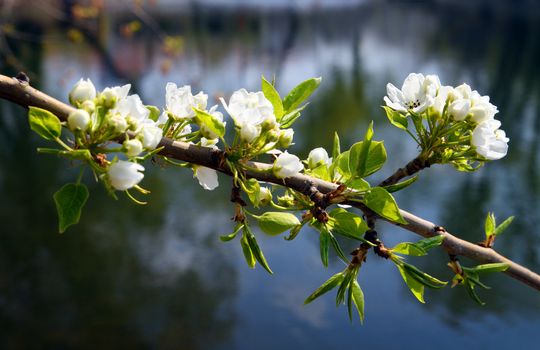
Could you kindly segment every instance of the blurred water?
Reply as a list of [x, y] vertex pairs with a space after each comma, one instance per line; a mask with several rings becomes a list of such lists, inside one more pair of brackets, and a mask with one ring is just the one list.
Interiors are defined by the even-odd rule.
[[[79, 225], [58, 236], [52, 192], [77, 176], [66, 161], [36, 154], [35, 147], [45, 144], [28, 130], [22, 109], [0, 101], [0, 188], [4, 200], [0, 201], [1, 238], [0, 242], [0, 342], [3, 348], [153, 348], [294, 349], [302, 347], [317, 349], [353, 346], [376, 348], [490, 348], [529, 347], [538, 342], [540, 295], [503, 275], [486, 279], [493, 290], [479, 292], [489, 305], [478, 308], [461, 289], [426, 292], [427, 305], [420, 305], [406, 289], [393, 265], [371, 255], [359, 278], [366, 296], [366, 325], [349, 324], [344, 307], [336, 308], [330, 295], [308, 306], [301, 305], [307, 295], [343, 265], [336, 259], [326, 271], [319, 262], [317, 235], [306, 228], [293, 243], [260, 235], [260, 243], [276, 275], [270, 276], [261, 269], [246, 268], [238, 242], [223, 244], [216, 237], [231, 229], [232, 206], [228, 201], [228, 179], [222, 176], [220, 189], [210, 193], [201, 189], [188, 172], [157, 168], [148, 171], [144, 185], [152, 190], [148, 207], [138, 207], [126, 199], [112, 200], [89, 177], [91, 196]], [[289, 6], [240, 7], [232, 2], [156, 2], [139, 9], [130, 2], [110, 2], [97, 18], [82, 19], [72, 15], [73, 2], [24, 2], [24, 10], [1, 1], [0, 69], [3, 75], [22, 69], [30, 74], [33, 84], [64, 101], [72, 84], [81, 77], [90, 77], [99, 88], [130, 82], [146, 103], [163, 105], [166, 81], [192, 85], [214, 97], [228, 95], [240, 87], [259, 89], [260, 75], [275, 76], [282, 94], [306, 77], [323, 76], [323, 83], [296, 128], [294, 152], [304, 157], [313, 146], [330, 147], [334, 130], [339, 133], [345, 147], [361, 137], [370, 119], [375, 121], [376, 138], [384, 139], [390, 156], [382, 174], [374, 177], [373, 183], [415, 156], [416, 148], [397, 130], [387, 126], [380, 107], [388, 80], [398, 85], [409, 72], [436, 73], [446, 85], [465, 81], [491, 98], [501, 111], [498, 116], [512, 141], [509, 156], [471, 175], [438, 166], [428, 169], [417, 184], [397, 197], [402, 207], [435, 222], [471, 241], [480, 241], [485, 212], [493, 209], [499, 217], [518, 216], [510, 231], [496, 243], [499, 251], [538, 271], [540, 246], [537, 230], [539, 198], [538, 151], [540, 72], [536, 63], [540, 55], [538, 8], [499, 4], [436, 1], [422, 2], [343, 1], [339, 6], [301, 0]], [[451, 278], [442, 252], [413, 262], [442, 278]], [[386, 245], [418, 238], [386, 224], [380, 226]], [[170, 37], [180, 39], [179, 50], [172, 54], [163, 43]], [[137, 19], [143, 28], [130, 34], [124, 28]]]

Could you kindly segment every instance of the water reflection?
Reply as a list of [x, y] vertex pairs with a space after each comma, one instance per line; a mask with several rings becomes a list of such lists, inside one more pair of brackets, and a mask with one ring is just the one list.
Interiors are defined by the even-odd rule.
[[[329, 297], [308, 308], [300, 307], [304, 297], [342, 264], [335, 259], [328, 272], [320, 268], [316, 235], [307, 229], [291, 244], [261, 236], [261, 242], [276, 276], [245, 268], [237, 242], [221, 245], [215, 237], [230, 230], [226, 178], [217, 192], [203, 192], [187, 173], [156, 169], [144, 179], [147, 187], [153, 189], [150, 206], [143, 208], [109, 198], [95, 185], [81, 225], [62, 236], [55, 235], [56, 223], [50, 194], [73, 174], [64, 161], [34, 154], [37, 141], [13, 106], [2, 102], [0, 124], [0, 185], [6, 201], [0, 202], [0, 217], [5, 224], [0, 247], [0, 339], [11, 347], [46, 344], [167, 348], [235, 347], [245, 348], [262, 339], [268, 348], [310, 346], [349, 345], [365, 332], [370, 338], [361, 341], [374, 347], [382, 335], [390, 347], [400, 347], [399, 338], [419, 347], [427, 346], [415, 336], [428, 323], [433, 331], [429, 338], [447, 349], [458, 345], [504, 347], [513, 331], [531, 340], [540, 320], [534, 313], [540, 305], [539, 294], [501, 275], [485, 280], [495, 291], [479, 292], [489, 305], [479, 310], [461, 290], [448, 290], [428, 294], [429, 304], [424, 308], [414, 302], [391, 264], [371, 256], [361, 277], [367, 299], [367, 324], [361, 329], [348, 327], [343, 309], [335, 310]], [[539, 271], [540, 244], [536, 228], [539, 223], [538, 130], [539, 73], [535, 63], [539, 55], [538, 25], [528, 13], [506, 13], [498, 7], [466, 6], [459, 2], [444, 6], [437, 2], [375, 2], [324, 11], [276, 8], [264, 10], [209, 6], [194, 1], [182, 8], [139, 7], [111, 7], [94, 19], [74, 18], [66, 6], [57, 11], [57, 17], [29, 12], [1, 18], [16, 30], [3, 36], [0, 67], [11, 74], [24, 66], [36, 84], [55, 96], [65, 96], [78, 76], [89, 76], [100, 87], [130, 81], [147, 102], [162, 106], [164, 82], [189, 83], [213, 96], [226, 95], [240, 87], [257, 90], [261, 73], [278, 78], [278, 90], [285, 92], [303, 78], [323, 75], [323, 83], [298, 126], [294, 151], [305, 155], [311, 147], [330, 146], [334, 130], [339, 132], [346, 147], [359, 138], [370, 120], [375, 120], [376, 139], [384, 139], [390, 155], [383, 177], [415, 155], [415, 147], [396, 129], [385, 127], [381, 105], [386, 81], [399, 83], [410, 70], [439, 74], [448, 85], [468, 81], [482, 93], [491, 95], [511, 139], [511, 151], [506, 159], [489, 165], [471, 176], [437, 165], [422, 175], [422, 180], [397, 197], [403, 207], [447, 227], [467, 240], [481, 241], [484, 214], [493, 209], [500, 218], [517, 215], [513, 228], [496, 243], [501, 252]], [[450, 278], [443, 253], [435, 253], [432, 259], [414, 261], [437, 276]], [[386, 224], [380, 229], [387, 242], [417, 239]], [[136, 20], [143, 24], [141, 30], [125, 36], [126, 25]], [[73, 29], [78, 29], [84, 40], [75, 41]], [[398, 327], [386, 328], [389, 316]], [[21, 33], [32, 33], [32, 40], [25, 40]], [[329, 342], [336, 333], [341, 339]]]

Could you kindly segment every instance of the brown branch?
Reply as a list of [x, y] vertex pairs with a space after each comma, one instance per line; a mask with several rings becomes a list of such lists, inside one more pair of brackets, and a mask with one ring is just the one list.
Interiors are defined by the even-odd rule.
[[[444, 235], [445, 239], [442, 245], [449, 254], [467, 257], [482, 263], [507, 263], [509, 267], [506, 273], [512, 277], [540, 291], [540, 275], [508, 259], [490, 248], [485, 248], [461, 239], [451, 234], [433, 223], [418, 217], [404, 210], [400, 210], [402, 216], [409, 223], [406, 225], [394, 224], [424, 237], [431, 237], [438, 234]], [[25, 81], [0, 75], [0, 98], [11, 101], [24, 107], [35, 106], [48, 110], [56, 115], [62, 120], [66, 120], [69, 114], [74, 108], [47, 95], [33, 88]], [[216, 149], [201, 147], [195, 145], [163, 138], [158, 146], [164, 149], [159, 153], [165, 156], [215, 169], [230, 176], [230, 170], [222, 163], [223, 151]], [[246, 175], [258, 180], [286, 186], [307, 195], [313, 192], [313, 186], [322, 194], [327, 194], [337, 190], [339, 185], [301, 174], [284, 179], [277, 178], [271, 171], [261, 172], [253, 170], [247, 170]], [[248, 164], [252, 169], [269, 170], [273, 165], [255, 162]], [[363, 209], [357, 203], [349, 203]]]

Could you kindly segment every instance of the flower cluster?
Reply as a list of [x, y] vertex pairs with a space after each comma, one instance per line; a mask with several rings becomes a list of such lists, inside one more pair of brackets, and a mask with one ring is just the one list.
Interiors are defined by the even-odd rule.
[[466, 84], [462, 84], [456, 87], [441, 85], [438, 76], [411, 73], [405, 80], [400, 90], [391, 83], [387, 84], [387, 94], [384, 98], [387, 108], [387, 116], [394, 125], [408, 131], [407, 117], [411, 117], [417, 134], [415, 138], [424, 151], [424, 155], [440, 163], [451, 163], [460, 170], [474, 170], [470, 163], [476, 162], [480, 164], [488, 160], [498, 160], [507, 154], [509, 140], [500, 128], [501, 124], [495, 117], [498, 112], [497, 107], [490, 102], [489, 96], [483, 96]]

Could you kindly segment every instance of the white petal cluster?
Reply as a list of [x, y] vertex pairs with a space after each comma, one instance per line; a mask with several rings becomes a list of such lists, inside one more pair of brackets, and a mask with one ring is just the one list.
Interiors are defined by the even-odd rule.
[[424, 77], [424, 75], [419, 73], [412, 73], [408, 75], [403, 84], [401, 90], [390, 83], [387, 84], [387, 94], [384, 98], [386, 105], [395, 110], [406, 113], [407, 112], [420, 113], [424, 111], [429, 107], [433, 105], [437, 91], [440, 86], [439, 78], [435, 75], [428, 75]]
[[273, 171], [275, 175], [279, 178], [284, 178], [293, 176], [297, 174], [304, 169], [304, 167], [300, 160], [296, 155], [290, 154], [287, 152], [282, 152], [277, 158], [274, 163], [273, 167]]
[[463, 120], [468, 116], [470, 116], [471, 120], [477, 123], [481, 123], [487, 120], [493, 119], [495, 115], [498, 111], [497, 107], [490, 103], [489, 96], [481, 96], [476, 90], [472, 90], [468, 84], [462, 84], [448, 92], [448, 113], [457, 121]]
[[202, 92], [200, 92], [196, 95], [192, 95], [191, 88], [188, 84], [179, 88], [175, 83], [169, 82], [166, 86], [166, 111], [168, 112], [176, 118], [181, 119], [190, 119], [195, 116], [195, 112], [193, 111], [193, 107], [203, 110], [205, 110], [207, 106], [208, 96]]
[[221, 101], [227, 111], [232, 118], [236, 126], [240, 131], [240, 136], [243, 141], [251, 142], [260, 135], [263, 128], [270, 129], [277, 125], [272, 104], [264, 95], [261, 91], [257, 92], [249, 92], [245, 89], [241, 89], [234, 92], [230, 99], [228, 105], [222, 98]]
[[122, 191], [126, 190], [135, 186], [143, 179], [144, 175], [142, 172], [144, 171], [144, 167], [142, 165], [132, 162], [120, 160], [110, 165], [107, 173], [109, 182], [112, 187], [117, 190]]
[[500, 129], [501, 122], [495, 119], [491, 119], [480, 123], [474, 130], [472, 136], [472, 143], [476, 148], [476, 152], [487, 159], [491, 160], [495, 160], [503, 158], [507, 154], [509, 138], [507, 138], [505, 132]]

